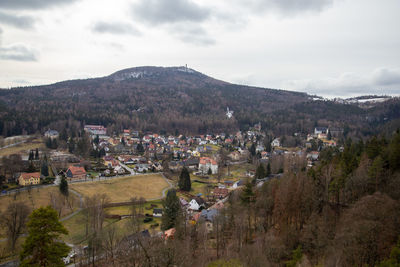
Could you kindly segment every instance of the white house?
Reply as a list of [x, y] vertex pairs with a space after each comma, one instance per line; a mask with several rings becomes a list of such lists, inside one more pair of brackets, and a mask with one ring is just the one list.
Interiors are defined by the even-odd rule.
[[45, 137], [49, 138], [54, 139], [59, 137], [59, 135], [58, 131], [54, 130], [49, 130], [51, 129], [47, 130], [44, 134]]
[[163, 211], [162, 209], [156, 208], [154, 209], [153, 210], [153, 217], [162, 217]]
[[264, 146], [259, 144], [259, 145], [256, 146], [256, 153], [264, 151]]
[[201, 157], [199, 162], [199, 166], [198, 169], [204, 174], [208, 174], [208, 172], [211, 168], [211, 173], [215, 175], [218, 171], [218, 165], [216, 161], [215, 160], [208, 157]]
[[125, 169], [119, 165], [114, 168], [114, 173], [120, 174], [124, 174], [125, 173]]
[[315, 135], [324, 134], [328, 134], [328, 130], [329, 132], [328, 128], [324, 127], [315, 127], [314, 132]]
[[205, 203], [203, 199], [199, 198], [193, 198], [189, 203], [189, 209], [197, 211], [202, 207], [205, 208]]
[[243, 180], [238, 180], [240, 181], [236, 181], [233, 185], [232, 188], [237, 188], [242, 185], [244, 184]]
[[279, 138], [275, 138], [271, 143], [271, 146], [274, 147], [280, 147], [281, 143], [280, 145], [280, 141]]

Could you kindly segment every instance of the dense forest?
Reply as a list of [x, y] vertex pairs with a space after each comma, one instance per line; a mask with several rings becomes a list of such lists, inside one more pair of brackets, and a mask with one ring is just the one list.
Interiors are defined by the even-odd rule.
[[[0, 135], [7, 136], [43, 132], [49, 128], [61, 131], [65, 128], [77, 127], [79, 131], [83, 124], [101, 124], [107, 126], [110, 132], [118, 132], [125, 128], [131, 128], [143, 131], [154, 131], [162, 133], [174, 133], [195, 134], [217, 132], [232, 132], [238, 130], [246, 130], [260, 121], [263, 127], [275, 135], [291, 135], [295, 132], [310, 132], [316, 126], [346, 127], [356, 136], [364, 136], [377, 133], [383, 127], [387, 127], [389, 132], [399, 126], [400, 110], [400, 101], [396, 99], [389, 100], [369, 109], [363, 109], [355, 105], [343, 104], [327, 101], [313, 101], [311, 96], [303, 93], [236, 85], [217, 80], [190, 69], [182, 67], [165, 68], [157, 67], [138, 67], [117, 72], [109, 76], [92, 79], [67, 81], [45, 86], [25, 87], [0, 90]], [[229, 120], [225, 114], [227, 106], [234, 111], [233, 118]]]

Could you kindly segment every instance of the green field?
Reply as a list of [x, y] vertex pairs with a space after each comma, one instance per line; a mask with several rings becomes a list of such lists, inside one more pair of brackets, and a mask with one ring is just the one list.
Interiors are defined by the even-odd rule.
[[163, 190], [170, 186], [160, 174], [152, 174], [150, 175], [140, 175], [121, 178], [117, 178], [109, 180], [87, 182], [71, 184], [70, 187], [84, 196], [92, 196], [99, 193], [108, 195], [110, 203], [131, 201], [129, 200], [134, 197], [140, 198], [141, 197], [148, 199], [161, 198]]

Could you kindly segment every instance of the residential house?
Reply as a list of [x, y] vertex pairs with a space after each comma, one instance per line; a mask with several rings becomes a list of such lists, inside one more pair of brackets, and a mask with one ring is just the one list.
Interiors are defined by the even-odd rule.
[[218, 215], [218, 210], [214, 209], [208, 209], [206, 210], [202, 210], [201, 213], [201, 218], [205, 220], [205, 222], [206, 228], [208, 233], [212, 232], [213, 228], [213, 222], [214, 218]]
[[232, 187], [235, 188], [237, 188], [243, 185], [244, 183], [244, 181], [242, 180], [238, 180], [240, 181], [236, 181], [233, 185]]
[[201, 157], [199, 162], [199, 166], [198, 169], [204, 174], [208, 174], [208, 173], [211, 168], [211, 173], [213, 174], [217, 174], [218, 172], [218, 165], [216, 161], [215, 160], [208, 157]]
[[174, 237], [176, 230], [175, 228], [171, 228], [165, 231], [164, 232], [164, 238], [165, 240], [170, 239], [174, 239]]
[[125, 249], [128, 248], [138, 248], [139, 246], [138, 241], [141, 240], [150, 238], [151, 236], [149, 232], [150, 231], [146, 229], [146, 230], [126, 236], [122, 239], [118, 246]]
[[150, 165], [148, 164], [136, 164], [135, 167], [135, 171], [140, 172], [147, 172], [149, 169]]
[[256, 153], [264, 151], [264, 146], [259, 144], [259, 145], [256, 146]]
[[176, 171], [181, 170], [184, 165], [184, 162], [182, 161], [170, 161], [169, 164], [169, 169], [172, 171]]
[[234, 182], [229, 180], [225, 180], [227, 181], [224, 181], [224, 184], [228, 187], [229, 187], [233, 186]]
[[153, 217], [162, 217], [163, 211], [162, 209], [156, 208], [154, 209], [153, 210]]
[[328, 134], [328, 128], [326, 127], [315, 127], [314, 132], [315, 135], [324, 134]]
[[241, 155], [240, 154], [238, 151], [234, 151], [227, 156], [230, 158], [231, 158], [231, 160], [237, 161], [239, 160]]
[[67, 178], [74, 179], [84, 179], [86, 176], [86, 172], [84, 168], [83, 167], [71, 165], [66, 172], [66, 174]]
[[21, 173], [18, 179], [19, 183], [19, 185], [24, 186], [35, 185], [40, 184], [40, 174], [39, 172], [36, 172], [32, 173]]
[[319, 152], [315, 151], [311, 151], [311, 152], [307, 154], [307, 159], [310, 160], [314, 161], [318, 160], [319, 156]]
[[101, 125], [85, 125], [84, 128], [84, 130], [92, 135], [106, 135], [107, 128]]
[[268, 159], [269, 157], [269, 153], [265, 151], [262, 151], [261, 154], [261, 158], [264, 159]]
[[188, 209], [186, 208], [190, 205], [189, 204], [184, 198], [180, 197], [179, 199], [181, 206], [183, 209]]
[[217, 202], [208, 209], [215, 209], [220, 210], [224, 208], [224, 204], [223, 201], [219, 201]]
[[124, 174], [125, 173], [125, 169], [119, 165], [114, 168], [114, 173], [119, 174]]
[[281, 146], [279, 138], [275, 138], [271, 143], [271, 146], [274, 147], [280, 147]]
[[200, 197], [196, 197], [192, 199], [189, 203], [189, 209], [197, 211], [203, 208], [205, 208], [205, 201]]
[[49, 130], [51, 129], [47, 130], [44, 134], [44, 136], [48, 138], [55, 139], [59, 137], [59, 135], [58, 131], [54, 130]]
[[225, 188], [215, 188], [213, 191], [213, 196], [218, 199], [222, 199], [228, 196], [229, 192], [229, 190]]
[[189, 169], [193, 170], [197, 169], [198, 166], [200, 161], [199, 158], [190, 158], [184, 161], [184, 163], [185, 167]]

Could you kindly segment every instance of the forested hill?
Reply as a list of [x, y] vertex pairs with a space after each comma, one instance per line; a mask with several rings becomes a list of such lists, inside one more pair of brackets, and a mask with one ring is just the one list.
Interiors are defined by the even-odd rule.
[[[295, 131], [310, 131], [322, 118], [327, 126], [338, 126], [371, 123], [366, 121], [366, 111], [354, 105], [344, 105], [312, 100], [310, 96], [304, 93], [237, 85], [214, 79], [192, 69], [184, 67], [138, 67], [118, 71], [106, 77], [82, 80], [71, 80], [43, 86], [24, 87], [7, 90], [0, 90], [0, 134], [7, 136], [28, 133], [42, 132], [48, 128], [60, 130], [65, 127], [77, 127], [83, 124], [103, 124], [113, 131], [119, 131], [125, 128], [132, 128], [144, 131], [152, 131], [172, 133], [181, 133], [232, 132], [239, 129], [245, 129], [261, 121], [264, 129], [269, 129], [275, 134], [291, 134]], [[228, 119], [225, 114], [227, 106], [234, 111], [233, 118]], [[382, 114], [379, 113], [369, 117], [369, 121], [381, 120]]]

